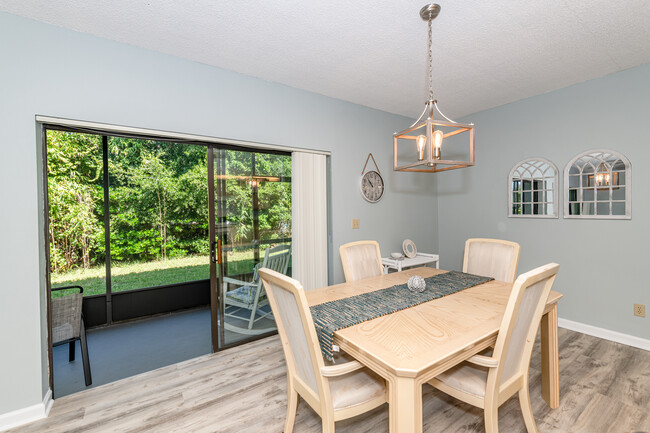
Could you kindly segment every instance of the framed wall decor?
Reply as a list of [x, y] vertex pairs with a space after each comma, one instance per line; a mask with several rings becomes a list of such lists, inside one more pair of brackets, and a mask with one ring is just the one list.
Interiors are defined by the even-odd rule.
[[574, 157], [566, 166], [564, 172], [564, 218], [601, 219], [631, 219], [631, 166], [629, 161], [624, 155], [612, 150], [598, 149], [584, 152]]
[[558, 218], [558, 169], [550, 160], [537, 157], [523, 160], [514, 165], [510, 172], [508, 179], [508, 217], [536, 218]]

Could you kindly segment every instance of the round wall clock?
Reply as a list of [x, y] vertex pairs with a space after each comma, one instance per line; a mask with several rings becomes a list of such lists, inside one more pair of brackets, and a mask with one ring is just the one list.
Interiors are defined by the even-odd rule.
[[363, 175], [361, 179], [361, 193], [364, 199], [372, 203], [378, 202], [383, 196], [384, 190], [384, 182], [382, 176], [377, 171], [370, 170]]
[[[376, 203], [383, 197], [384, 191], [384, 182], [377, 164], [371, 153], [370, 153], [367, 158], [362, 171], [362, 175], [360, 185], [360, 190], [363, 198], [371, 203]], [[376, 170], [365, 171], [370, 158], [372, 158], [374, 165], [375, 163]]]

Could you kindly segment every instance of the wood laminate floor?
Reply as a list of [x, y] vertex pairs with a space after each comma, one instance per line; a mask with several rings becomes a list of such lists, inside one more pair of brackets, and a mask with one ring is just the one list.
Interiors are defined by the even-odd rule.
[[[285, 366], [279, 340], [276, 336], [237, 348], [197, 358], [57, 399], [48, 418], [10, 431], [15, 433], [40, 432], [165, 432], [282, 433], [286, 407], [285, 388]], [[533, 409], [540, 433], [562, 432], [615, 433], [650, 432], [650, 352], [560, 329], [561, 406], [552, 411], [541, 398], [539, 342], [536, 346], [530, 370], [531, 394]], [[467, 433], [484, 431], [482, 411], [459, 402], [425, 385], [424, 390], [424, 432]], [[388, 410], [385, 404], [366, 415], [336, 423], [336, 433], [388, 433]], [[499, 410], [499, 431], [507, 433], [525, 433], [525, 428], [516, 397], [506, 402]], [[294, 433], [321, 432], [320, 418], [301, 400]]]

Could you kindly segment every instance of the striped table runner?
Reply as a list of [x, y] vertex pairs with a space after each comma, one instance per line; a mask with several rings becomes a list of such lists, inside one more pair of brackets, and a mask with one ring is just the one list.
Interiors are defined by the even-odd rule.
[[335, 331], [348, 327], [408, 308], [493, 280], [494, 279], [461, 272], [451, 271], [446, 273], [433, 276], [425, 279], [426, 289], [420, 293], [414, 293], [409, 290], [406, 283], [375, 291], [316, 305], [310, 308], [313, 317], [323, 356], [327, 359], [332, 360], [333, 335]]

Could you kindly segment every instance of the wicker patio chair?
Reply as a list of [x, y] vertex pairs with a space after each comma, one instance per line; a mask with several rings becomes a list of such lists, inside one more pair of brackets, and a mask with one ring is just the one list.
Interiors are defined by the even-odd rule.
[[51, 292], [69, 289], [79, 289], [79, 293], [75, 293], [51, 299], [52, 337], [52, 347], [65, 344], [69, 344], [69, 362], [75, 361], [75, 341], [80, 340], [85, 381], [86, 387], [92, 384], [90, 365], [82, 310], [83, 290], [82, 286], [66, 286], [66, 287], [51, 288]]

